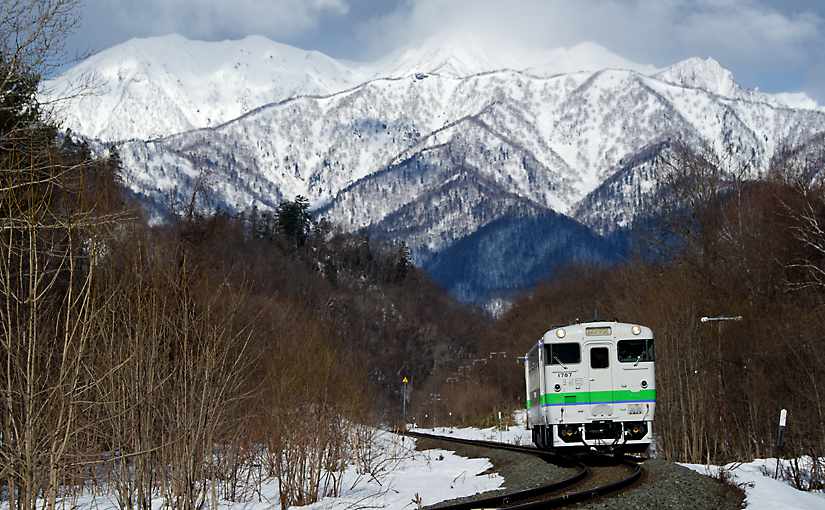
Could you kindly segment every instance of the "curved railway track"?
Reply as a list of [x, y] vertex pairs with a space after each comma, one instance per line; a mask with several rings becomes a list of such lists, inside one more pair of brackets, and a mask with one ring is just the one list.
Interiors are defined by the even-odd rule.
[[[437, 505], [437, 510], [467, 510], [496, 508], [510, 510], [533, 510], [541, 508], [556, 508], [573, 504], [616, 492], [630, 486], [642, 476], [643, 467], [629, 459], [616, 459], [604, 455], [592, 457], [589, 461], [589, 465], [567, 456], [534, 448], [486, 441], [462, 439], [412, 432], [405, 433], [411, 437], [480, 447], [518, 452], [539, 457], [547, 462], [576, 468], [576, 472], [568, 478], [533, 488], [444, 505]], [[614, 472], [617, 468], [624, 473], [617, 479]]]

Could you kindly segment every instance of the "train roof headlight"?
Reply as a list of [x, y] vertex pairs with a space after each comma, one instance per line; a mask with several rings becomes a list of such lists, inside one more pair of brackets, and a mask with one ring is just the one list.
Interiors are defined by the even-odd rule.
[[632, 333], [635, 335], [639, 335], [641, 332], [641, 327], [637, 325], [633, 325], [635, 326], [632, 326]]
[[562, 328], [556, 330], [556, 336], [559, 338], [564, 338], [566, 335], [566, 331]]

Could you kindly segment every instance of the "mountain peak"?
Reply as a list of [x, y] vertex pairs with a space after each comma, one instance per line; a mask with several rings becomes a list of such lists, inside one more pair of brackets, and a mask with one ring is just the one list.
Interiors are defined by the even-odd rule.
[[350, 87], [364, 79], [358, 72], [317, 51], [308, 51], [254, 35], [235, 40], [207, 41], [187, 39], [177, 33], [153, 37], [132, 39], [104, 50], [71, 68], [60, 76], [43, 84], [43, 93], [46, 99], [71, 95], [73, 88], [88, 76], [95, 77], [95, 95], [82, 95], [61, 106], [60, 117], [76, 132], [90, 137], [111, 140], [158, 137], [195, 128], [213, 126], [239, 116], [258, 106], [298, 95], [333, 93]]
[[378, 62], [376, 66], [377, 74], [385, 76], [406, 76], [418, 73], [434, 73], [456, 77], [462, 77], [496, 69], [501, 67], [500, 63], [495, 62], [480, 46], [469, 41], [455, 40], [429, 39], [419, 46], [403, 49], [394, 53]]
[[571, 73], [580, 71], [591, 72], [606, 69], [622, 69], [635, 71], [647, 74], [655, 73], [655, 68], [650, 65], [638, 63], [627, 59], [594, 42], [586, 41], [569, 47], [560, 47], [535, 53], [531, 59], [537, 63], [528, 70], [541, 75], [550, 75]]
[[698, 88], [726, 97], [736, 97], [742, 89], [735, 80], [731, 71], [724, 67], [716, 60], [710, 57], [706, 58], [692, 57], [674, 64], [654, 75], [655, 78], [685, 87]]

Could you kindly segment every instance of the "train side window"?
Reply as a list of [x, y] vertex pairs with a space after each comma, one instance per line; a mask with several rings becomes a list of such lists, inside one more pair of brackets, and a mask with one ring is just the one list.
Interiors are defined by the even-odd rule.
[[530, 373], [534, 372], [538, 369], [539, 363], [538, 355], [537, 352], [534, 356], [530, 357], [528, 357], [528, 368]]
[[577, 364], [581, 362], [580, 343], [571, 342], [569, 343], [563, 343], [545, 344], [546, 365], [558, 365]]
[[651, 362], [655, 360], [654, 349], [654, 343], [653, 339], [633, 339], [631, 340], [621, 340], [617, 342], [617, 353], [619, 362], [626, 363]]
[[609, 349], [606, 347], [595, 347], [590, 349], [590, 358], [591, 368], [598, 369], [609, 368]]

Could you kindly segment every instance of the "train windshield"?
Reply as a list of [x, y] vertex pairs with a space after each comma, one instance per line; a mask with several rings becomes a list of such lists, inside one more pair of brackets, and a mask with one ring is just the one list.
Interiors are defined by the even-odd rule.
[[579, 343], [572, 342], [570, 343], [565, 343], [545, 344], [545, 357], [547, 365], [563, 365], [580, 363], [581, 359], [580, 347]]
[[631, 340], [621, 340], [617, 342], [617, 348], [618, 358], [620, 362], [630, 363], [647, 362], [651, 362], [655, 360], [654, 349], [654, 343], [653, 339], [633, 339]]

